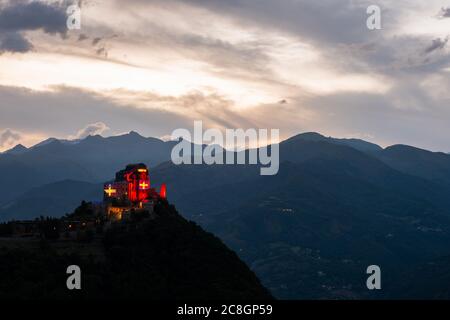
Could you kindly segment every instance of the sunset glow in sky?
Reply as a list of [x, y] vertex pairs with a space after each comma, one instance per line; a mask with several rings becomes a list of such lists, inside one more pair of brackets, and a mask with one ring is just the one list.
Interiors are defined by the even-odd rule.
[[[432, 150], [450, 152], [450, 52], [448, 42], [450, 31], [450, 0], [392, 0], [369, 1], [361, 0], [232, 0], [85, 0], [80, 2], [82, 17], [81, 30], [68, 30], [66, 26], [66, 8], [74, 1], [56, 1], [0, 0], [0, 152], [20, 143], [29, 146], [49, 137], [78, 138], [86, 134], [115, 135], [134, 130], [146, 136], [165, 137], [177, 128], [191, 128], [194, 120], [202, 120], [210, 128], [279, 128], [282, 139], [306, 131], [316, 131], [330, 136], [362, 138], [385, 146], [398, 143], [408, 144]], [[368, 30], [366, 8], [372, 4], [379, 5], [382, 10], [382, 30]]]

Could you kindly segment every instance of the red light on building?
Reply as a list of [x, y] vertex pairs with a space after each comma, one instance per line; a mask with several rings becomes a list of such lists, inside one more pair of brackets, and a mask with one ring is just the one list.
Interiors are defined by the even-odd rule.
[[167, 194], [166, 196], [167, 191], [166, 184], [162, 184], [161, 187], [160, 192], [160, 196], [162, 199], [166, 199]]
[[105, 184], [104, 193], [104, 197], [105, 201], [112, 200], [128, 201], [135, 205], [139, 203], [157, 199], [158, 197], [165, 198], [166, 196], [166, 188], [163, 184], [159, 195], [151, 186], [147, 167], [143, 164], [137, 164], [135, 165], [129, 165], [123, 170], [117, 172], [115, 181], [107, 184]]

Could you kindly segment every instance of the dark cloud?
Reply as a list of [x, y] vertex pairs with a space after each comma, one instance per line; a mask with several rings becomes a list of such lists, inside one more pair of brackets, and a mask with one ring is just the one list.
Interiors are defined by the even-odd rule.
[[0, 31], [21, 31], [36, 30], [40, 29], [47, 33], [54, 34], [65, 34], [67, 30], [66, 22], [67, 18], [66, 12], [67, 6], [62, 2], [58, 2], [48, 3], [40, 1], [33, 1], [29, 2], [21, 1], [12, 1], [7, 5], [1, 8], [0, 9]]
[[48, 3], [40, 1], [27, 1], [20, 0], [16, 1], [11, 1], [0, 7], [0, 54], [3, 52], [16, 52], [23, 53], [33, 49], [32, 43], [24, 36], [23, 32], [35, 30], [39, 30], [51, 34], [59, 34], [64, 38], [67, 30], [66, 23], [66, 12], [67, 4], [65, 1]]
[[27, 52], [33, 49], [33, 45], [21, 34], [17, 32], [8, 32], [3, 34], [0, 33], [0, 54], [7, 52], [13, 52], [22, 53]]
[[441, 11], [439, 12], [438, 17], [442, 19], [443, 18], [450, 18], [450, 7], [446, 7], [448, 8], [441, 8]]
[[439, 38], [432, 40], [432, 44], [428, 47], [426, 48], [424, 52], [428, 54], [434, 51], [443, 49], [447, 45], [448, 39], [448, 38], [443, 39]]
[[6, 129], [6, 130], [0, 132], [0, 148], [6, 147], [12, 145], [21, 139], [21, 135], [19, 133], [15, 132], [10, 129]]

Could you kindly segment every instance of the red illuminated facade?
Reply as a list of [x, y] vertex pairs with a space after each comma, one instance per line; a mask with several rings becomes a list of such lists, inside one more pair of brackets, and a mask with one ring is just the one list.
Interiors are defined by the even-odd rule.
[[106, 183], [104, 187], [104, 202], [113, 202], [131, 205], [134, 206], [151, 201], [157, 200], [159, 198], [166, 198], [166, 187], [164, 183], [161, 187], [161, 192], [157, 193], [155, 189], [151, 187], [148, 170], [145, 164], [134, 164], [128, 165], [125, 169], [116, 173], [116, 177], [114, 181], [109, 183]]

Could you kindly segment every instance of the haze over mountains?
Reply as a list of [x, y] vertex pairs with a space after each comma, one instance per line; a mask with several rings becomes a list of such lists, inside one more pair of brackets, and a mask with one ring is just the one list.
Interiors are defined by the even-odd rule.
[[[155, 184], [167, 182], [169, 199], [188, 218], [194, 220], [220, 237], [246, 261], [277, 298], [325, 298], [380, 297], [380, 293], [369, 292], [365, 287], [365, 268], [371, 264], [380, 264], [386, 278], [400, 279], [398, 275], [435, 260], [447, 261], [444, 257], [450, 255], [450, 155], [400, 145], [384, 148], [362, 140], [328, 138], [315, 133], [307, 133], [294, 136], [280, 144], [280, 172], [274, 176], [259, 176], [259, 166], [239, 165], [174, 165], [168, 160], [174, 143], [152, 138], [145, 138], [133, 132], [122, 136], [106, 138], [94, 136], [75, 142], [52, 140], [29, 149], [20, 146], [0, 155], [0, 173], [3, 180], [0, 191], [4, 195], [0, 200], [0, 219], [28, 219], [42, 215], [62, 215], [70, 211], [82, 200], [100, 200], [102, 196], [102, 182], [111, 179], [116, 171], [128, 163], [145, 162], [151, 169], [150, 177]], [[397, 281], [387, 281], [383, 295], [402, 296]], [[445, 288], [435, 287], [428, 292], [413, 289], [429, 297], [446, 294]]]

